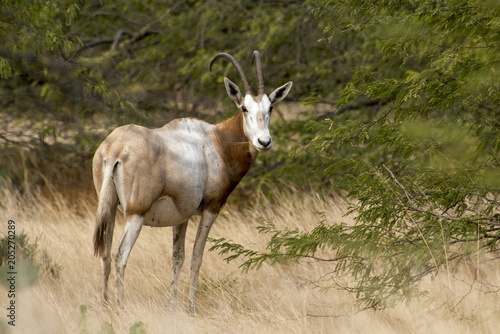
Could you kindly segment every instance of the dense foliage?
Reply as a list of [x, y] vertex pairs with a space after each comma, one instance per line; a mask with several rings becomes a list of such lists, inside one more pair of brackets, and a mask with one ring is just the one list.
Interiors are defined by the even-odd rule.
[[222, 78], [227, 75], [237, 82], [237, 74], [231, 66], [219, 64], [209, 73], [209, 62], [217, 52], [230, 52], [240, 61], [255, 85], [255, 71], [251, 63], [251, 54], [254, 49], [260, 50], [263, 58], [266, 86], [269, 91], [289, 80], [295, 81], [294, 90], [287, 101], [297, 101], [309, 91], [317, 91], [326, 94], [332, 89], [331, 74], [347, 70], [339, 59], [334, 61], [336, 49], [328, 44], [316, 44], [323, 34], [318, 22], [308, 14], [312, 7], [306, 3], [293, 1], [256, 2], [252, 1], [127, 1], [9, 0], [0, 7], [0, 102], [0, 118], [5, 126], [0, 129], [0, 144], [6, 153], [0, 167], [0, 175], [13, 179], [20, 185], [25, 177], [23, 170], [37, 170], [54, 182], [68, 182], [67, 175], [83, 175], [81, 179], [88, 180], [89, 161], [97, 145], [115, 126], [132, 122], [149, 126], [161, 126], [171, 119], [182, 116], [200, 116], [214, 122], [234, 112], [234, 104], [226, 96]]
[[[349, 225], [322, 217], [314, 231], [279, 230], [270, 222], [261, 230], [271, 235], [267, 253], [259, 253], [223, 239], [216, 240], [214, 248], [234, 254], [230, 257], [246, 256], [245, 268], [304, 257], [333, 262], [331, 285], [355, 292], [365, 307], [384, 307], [396, 296], [410, 297], [420, 277], [442, 270], [452, 270], [453, 264], [485, 251], [495, 251], [500, 237], [499, 192], [500, 109], [499, 88], [500, 6], [493, 0], [374, 1], [362, 0], [186, 1], [124, 0], [114, 1], [8, 0], [0, 8], [0, 85], [1, 149], [0, 176], [27, 188], [28, 178], [43, 177], [66, 184], [72, 174], [78, 180], [90, 180], [90, 160], [97, 145], [115, 126], [130, 122], [157, 127], [178, 116], [200, 116], [213, 121], [235, 111], [222, 86], [222, 76], [237, 77], [231, 66], [218, 64], [210, 74], [208, 67], [211, 58], [221, 50], [236, 55], [255, 84], [250, 55], [255, 48], [262, 52], [266, 85], [269, 90], [289, 80], [295, 81], [289, 100], [312, 106], [328, 106], [321, 118], [305, 113], [299, 121], [280, 116], [278, 109], [273, 131], [277, 145], [272, 155], [261, 155], [248, 180], [268, 190], [278, 183], [346, 191], [357, 224]], [[339, 274], [350, 274], [348, 283], [337, 279]]]
[[[499, 193], [500, 189], [500, 113], [499, 86], [500, 8], [496, 2], [468, 1], [319, 1], [315, 15], [326, 18], [334, 14], [340, 18], [330, 23], [326, 29], [326, 40], [333, 40], [346, 33], [355, 32], [367, 55], [359, 58], [352, 78], [342, 91], [336, 103], [339, 108], [367, 99], [378, 103], [378, 107], [356, 111], [347, 119], [339, 117], [309, 124], [320, 132], [305, 148], [322, 158], [324, 172], [332, 178], [335, 188], [346, 190], [356, 222], [354, 226], [329, 221], [326, 216], [313, 231], [278, 230], [271, 222], [261, 229], [271, 235], [267, 253], [257, 253], [222, 239], [215, 241], [214, 249], [234, 253], [230, 258], [246, 256], [245, 268], [259, 266], [264, 260], [273, 262], [304, 257], [332, 262], [335, 269], [331, 285], [355, 292], [364, 307], [384, 307], [400, 297], [409, 297], [415, 293], [416, 282], [429, 273], [453, 269], [454, 265], [477, 254], [497, 250], [500, 237]], [[339, 273], [349, 273], [351, 279], [346, 282], [337, 279]], [[335, 257], [321, 255], [324, 249], [333, 250]]]

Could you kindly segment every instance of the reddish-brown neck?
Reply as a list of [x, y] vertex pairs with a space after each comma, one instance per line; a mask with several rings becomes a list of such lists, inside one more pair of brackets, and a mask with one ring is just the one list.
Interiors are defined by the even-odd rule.
[[237, 115], [216, 124], [217, 142], [216, 146], [226, 166], [229, 179], [237, 184], [248, 171], [256, 158], [257, 152], [244, 134], [243, 123], [243, 115], [241, 111]]

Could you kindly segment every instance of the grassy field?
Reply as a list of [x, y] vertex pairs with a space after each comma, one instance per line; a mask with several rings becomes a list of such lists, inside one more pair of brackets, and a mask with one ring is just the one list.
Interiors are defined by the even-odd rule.
[[[37, 246], [39, 259], [45, 253], [58, 268], [58, 277], [42, 271], [37, 283], [30, 287], [16, 291], [16, 327], [7, 326], [6, 309], [9, 301], [6, 288], [0, 286], [1, 332], [14, 333], [105, 333], [104, 329], [111, 324], [115, 333], [128, 333], [131, 327], [146, 328], [148, 333], [495, 333], [500, 325], [500, 272], [497, 259], [479, 259], [474, 263], [463, 263], [455, 274], [444, 271], [435, 278], [423, 280], [421, 288], [429, 293], [425, 297], [384, 310], [359, 311], [354, 307], [355, 297], [345, 292], [332, 289], [327, 291], [316, 288], [316, 284], [328, 284], [333, 264], [316, 262], [312, 260], [291, 264], [264, 267], [244, 274], [237, 268], [241, 262], [235, 261], [228, 264], [215, 252], [206, 252], [200, 278], [199, 315], [194, 317], [185, 312], [184, 303], [187, 299], [190, 255], [197, 222], [190, 222], [186, 246], [188, 252], [181, 278], [178, 308], [166, 306], [171, 274], [171, 228], [144, 228], [131, 254], [126, 273], [126, 298], [124, 311], [101, 303], [101, 260], [92, 256], [91, 242], [94, 224], [95, 199], [82, 197], [78, 206], [67, 204], [67, 198], [55, 194], [51, 200], [37, 196], [22, 199], [6, 187], [0, 194], [1, 238], [6, 234], [8, 220], [15, 220], [17, 235], [24, 231]], [[262, 219], [273, 219], [276, 226], [309, 230], [321, 219], [314, 211], [323, 211], [330, 225], [342, 221], [349, 222], [349, 217], [342, 217], [346, 207], [345, 201], [338, 195], [322, 198], [314, 194], [291, 193], [276, 199], [276, 204], [263, 206], [259, 209], [241, 212], [234, 207], [226, 207], [211, 232], [211, 238], [224, 237], [254, 249], [264, 249], [269, 236], [257, 233], [256, 227], [262, 224]], [[121, 218], [115, 229], [114, 251], [123, 228]], [[114, 297], [114, 284], [111, 285], [111, 296]], [[114, 268], [110, 282], [114, 283]]]

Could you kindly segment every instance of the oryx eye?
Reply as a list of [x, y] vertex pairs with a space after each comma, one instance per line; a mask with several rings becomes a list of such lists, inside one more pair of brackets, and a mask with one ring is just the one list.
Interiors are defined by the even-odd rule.
[[242, 110], [243, 112], [247, 112], [248, 111], [245, 106], [242, 106]]
[[270, 113], [271, 113], [273, 109], [272, 105], [271, 107], [270, 105], [269, 112]]

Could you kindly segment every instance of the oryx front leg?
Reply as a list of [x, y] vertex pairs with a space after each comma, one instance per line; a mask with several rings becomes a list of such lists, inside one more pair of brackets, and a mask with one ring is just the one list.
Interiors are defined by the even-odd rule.
[[182, 266], [184, 262], [185, 256], [185, 239], [186, 231], [188, 223], [187, 222], [173, 227], [173, 242], [172, 265], [172, 273], [173, 273], [170, 292], [170, 299], [173, 300], [176, 296], [179, 278]]
[[202, 214], [194, 244], [193, 251], [191, 266], [190, 288], [189, 295], [189, 307], [190, 311], [196, 314], [196, 299], [198, 284], [198, 280], [199, 272], [202, 262], [203, 255], [207, 237], [214, 222], [218, 215], [218, 213], [214, 213], [208, 210], [204, 210]]
[[139, 215], [133, 215], [126, 218], [126, 224], [124, 232], [121, 239], [116, 257], [116, 277], [117, 299], [118, 305], [123, 308], [124, 292], [124, 276], [126, 264], [131, 251], [141, 230], [144, 221], [144, 217]]

